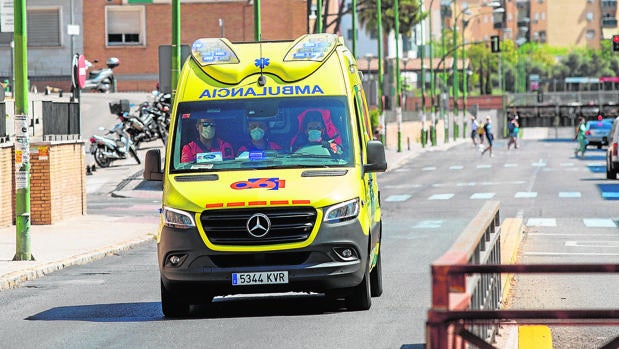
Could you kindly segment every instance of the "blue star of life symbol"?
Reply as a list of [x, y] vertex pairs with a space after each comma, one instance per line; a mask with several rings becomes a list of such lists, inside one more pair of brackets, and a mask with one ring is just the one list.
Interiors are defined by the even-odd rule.
[[255, 66], [260, 68], [262, 69], [269, 65], [270, 63], [268, 58], [257, 58], [259, 59], [255, 59]]

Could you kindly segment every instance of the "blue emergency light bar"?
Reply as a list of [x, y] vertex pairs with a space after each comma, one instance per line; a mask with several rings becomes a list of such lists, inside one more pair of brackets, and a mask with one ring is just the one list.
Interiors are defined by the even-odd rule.
[[211, 64], [234, 63], [239, 63], [239, 59], [233, 51], [222, 38], [203, 38], [195, 41], [192, 46], [192, 55], [196, 60], [199, 63], [203, 66]]

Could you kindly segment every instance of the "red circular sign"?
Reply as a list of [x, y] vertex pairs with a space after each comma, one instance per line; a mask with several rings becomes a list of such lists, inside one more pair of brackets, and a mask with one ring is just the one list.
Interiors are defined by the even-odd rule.
[[84, 88], [86, 79], [87, 71], [86, 63], [85, 58], [83, 55], [79, 55], [78, 62], [77, 61], [78, 77], [78, 82], [79, 88]]

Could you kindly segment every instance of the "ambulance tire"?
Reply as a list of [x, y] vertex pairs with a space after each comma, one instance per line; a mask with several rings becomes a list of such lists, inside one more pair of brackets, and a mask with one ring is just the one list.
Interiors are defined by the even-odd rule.
[[366, 266], [364, 277], [360, 284], [352, 288], [351, 293], [347, 296], [346, 301], [347, 308], [352, 311], [365, 310], [370, 309], [371, 305], [370, 275], [368, 271], [369, 267]]
[[382, 253], [379, 253], [377, 257], [376, 265], [370, 274], [370, 278], [371, 294], [372, 297], [379, 297], [383, 294], [382, 271], [382, 266], [381, 257]]
[[172, 318], [176, 318], [185, 317], [189, 314], [190, 308], [190, 304], [183, 301], [179, 296], [172, 293], [168, 290], [164, 286], [163, 282], [161, 282], [161, 297], [162, 311], [165, 317]]

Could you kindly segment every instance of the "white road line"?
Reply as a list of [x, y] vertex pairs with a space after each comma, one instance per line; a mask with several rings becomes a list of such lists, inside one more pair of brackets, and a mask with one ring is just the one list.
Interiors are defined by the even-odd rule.
[[400, 202], [408, 200], [411, 196], [412, 195], [408, 195], [404, 194], [406, 195], [392, 195], [386, 198], [385, 201], [390, 202]]
[[525, 252], [524, 255], [531, 256], [601, 256], [619, 256], [619, 253], [579, 253], [557, 252]]
[[411, 228], [416, 229], [431, 229], [440, 228], [443, 222], [443, 220], [422, 220], [416, 224]]
[[431, 171], [436, 170], [436, 167], [426, 167], [422, 168], [422, 171]]
[[450, 166], [449, 169], [452, 170], [461, 170], [465, 167], [464, 166], [458, 165], [452, 165], [454, 166]]
[[480, 164], [482, 165], [478, 165], [475, 167], [479, 169], [486, 168], [492, 168], [492, 165], [488, 164]]
[[618, 248], [619, 246], [619, 241], [566, 241], [565, 244], [566, 247], [586, 247], [607, 248]]
[[609, 227], [616, 228], [617, 226], [614, 220], [610, 219], [585, 218], [584, 217], [583, 221], [586, 227]]

